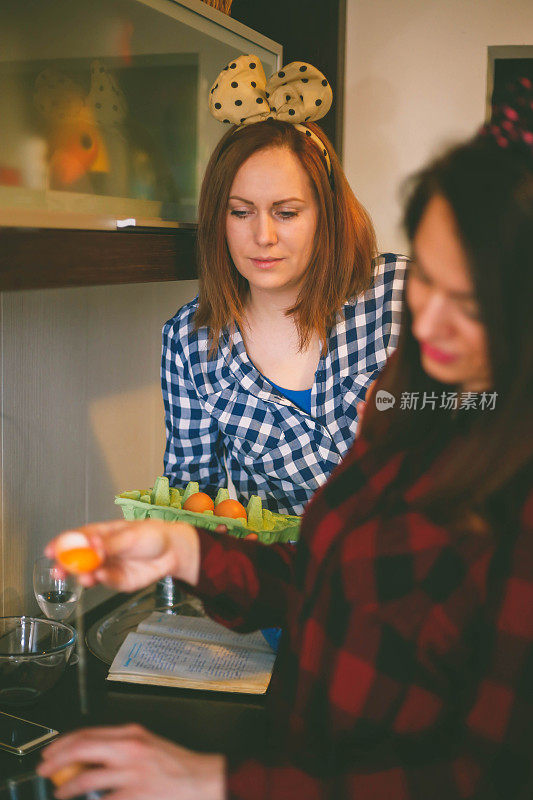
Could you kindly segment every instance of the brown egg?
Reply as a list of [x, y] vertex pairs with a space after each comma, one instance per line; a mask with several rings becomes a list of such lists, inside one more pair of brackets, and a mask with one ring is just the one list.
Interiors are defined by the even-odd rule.
[[50, 776], [50, 779], [56, 788], [58, 788], [74, 778], [83, 771], [84, 765], [80, 762], [74, 762], [58, 770]]

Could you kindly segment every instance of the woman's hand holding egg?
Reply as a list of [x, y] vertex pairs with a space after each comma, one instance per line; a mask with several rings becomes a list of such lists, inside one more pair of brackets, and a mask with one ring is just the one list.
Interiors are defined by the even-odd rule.
[[200, 562], [200, 551], [198, 535], [194, 527], [186, 523], [147, 519], [142, 521], [119, 520], [85, 525], [74, 531], [65, 532], [49, 543], [45, 550], [46, 556], [56, 559], [65, 570], [75, 572], [80, 583], [87, 588], [100, 582], [119, 591], [131, 592], [145, 587], [167, 574], [194, 585], [198, 582]]

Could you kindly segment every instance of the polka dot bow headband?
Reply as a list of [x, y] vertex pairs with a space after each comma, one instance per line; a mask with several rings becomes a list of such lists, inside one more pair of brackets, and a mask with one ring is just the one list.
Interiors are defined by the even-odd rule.
[[266, 80], [263, 66], [255, 55], [242, 55], [228, 63], [220, 73], [210, 90], [209, 99], [209, 108], [212, 115], [222, 122], [236, 124], [240, 127], [269, 119], [275, 119], [291, 123], [311, 139], [319, 148], [326, 162], [328, 171], [331, 176], [331, 162], [326, 148], [320, 138], [303, 123], [320, 119], [326, 114], [332, 104], [332, 91], [328, 81], [320, 71], [311, 65], [303, 62], [292, 62]]

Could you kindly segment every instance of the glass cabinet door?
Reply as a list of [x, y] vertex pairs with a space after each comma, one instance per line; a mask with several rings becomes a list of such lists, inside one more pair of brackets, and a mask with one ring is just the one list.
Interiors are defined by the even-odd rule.
[[199, 188], [208, 157], [227, 127], [211, 117], [208, 108], [208, 92], [219, 71], [231, 58], [250, 52], [261, 58], [267, 77], [281, 66], [281, 46], [197, 0], [0, 0], [0, 226], [13, 226], [110, 229], [130, 226], [177, 227], [196, 222]]

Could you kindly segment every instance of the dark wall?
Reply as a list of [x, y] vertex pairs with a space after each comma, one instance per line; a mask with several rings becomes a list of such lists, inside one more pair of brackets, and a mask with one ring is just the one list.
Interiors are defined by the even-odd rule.
[[342, 157], [342, 129], [344, 70], [345, 0], [234, 0], [231, 10], [232, 17], [277, 42], [283, 46], [283, 64], [297, 60], [311, 63], [324, 73], [331, 85], [333, 93], [333, 104], [327, 115], [318, 123], [333, 143], [338, 153]]

